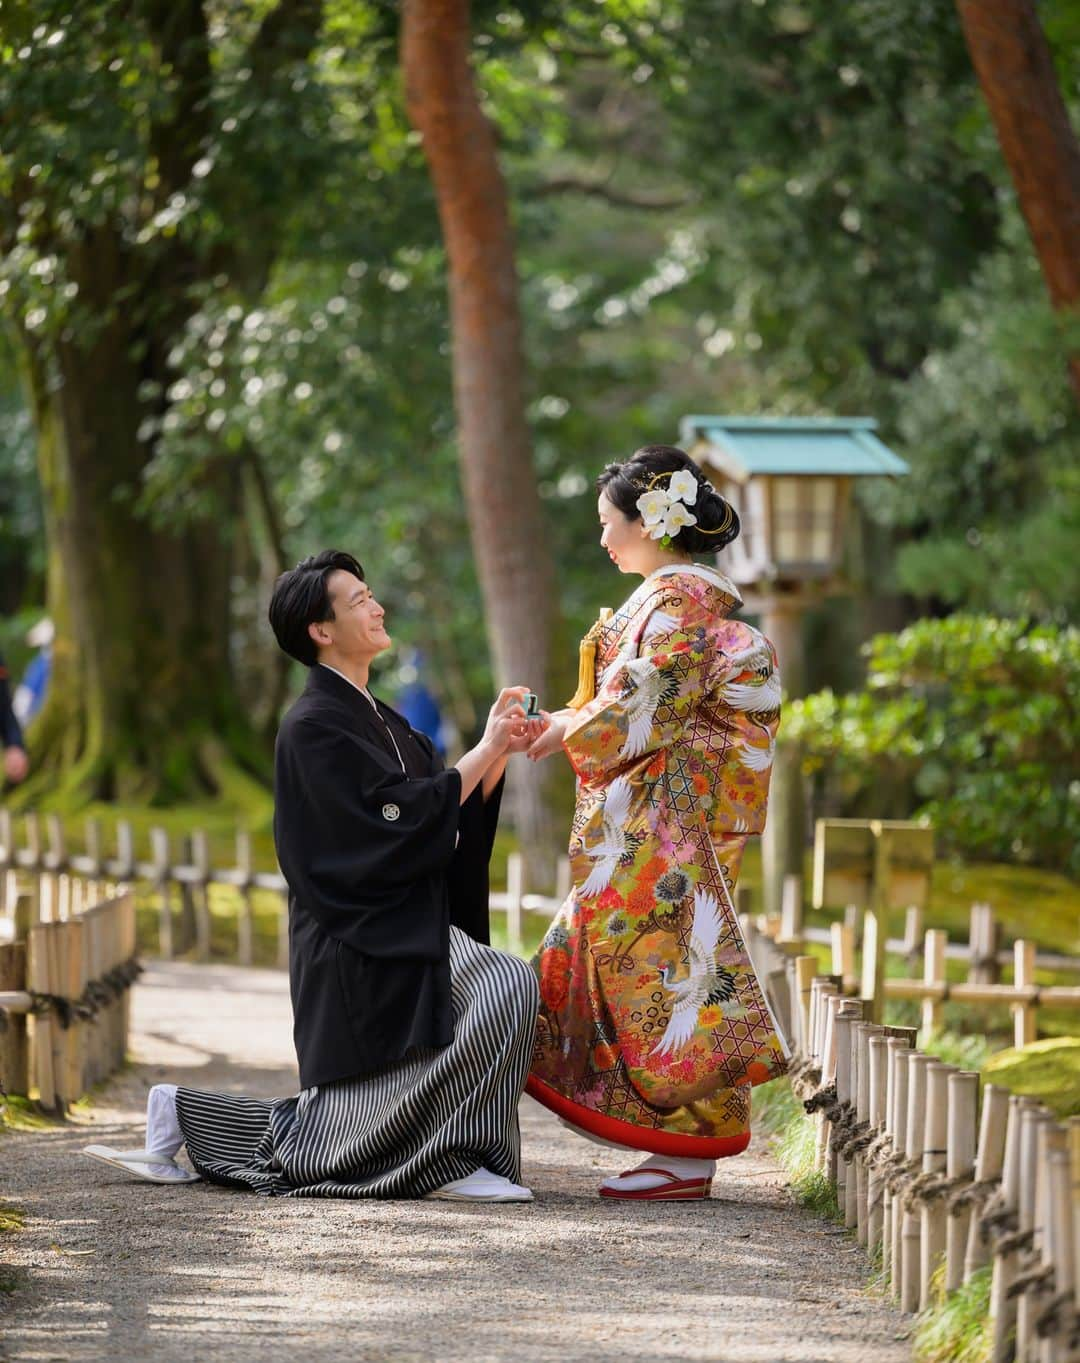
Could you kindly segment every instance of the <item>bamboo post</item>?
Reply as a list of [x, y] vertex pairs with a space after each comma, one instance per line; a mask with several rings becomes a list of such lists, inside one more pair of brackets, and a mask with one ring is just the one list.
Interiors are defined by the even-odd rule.
[[[946, 1175], [951, 1180], [972, 1178], [975, 1163], [979, 1077], [978, 1072], [958, 1071], [950, 1075], [948, 1085], [948, 1127]], [[954, 1291], [962, 1285], [964, 1278], [964, 1259], [967, 1245], [970, 1208], [947, 1209], [945, 1254], [946, 1258], [945, 1291]]]
[[[835, 1084], [838, 1104], [850, 1105], [852, 1098], [851, 1049], [851, 1032], [853, 1024], [858, 1018], [858, 1011], [852, 1006], [855, 1001], [843, 1000], [834, 1019], [833, 1032], [835, 1051]], [[838, 1204], [842, 1210], [846, 1207], [846, 1192], [847, 1170], [843, 1160], [839, 1158], [837, 1146], [833, 1133], [830, 1129], [827, 1175], [836, 1188]]]
[[[60, 934], [64, 951], [64, 997], [73, 1002], [82, 998], [89, 980], [85, 973], [84, 924], [80, 919], [63, 922]], [[85, 1090], [84, 1076], [87, 1044], [86, 1023], [78, 1017], [72, 1017], [70, 1024], [64, 1032], [64, 1072], [65, 1076], [64, 1097], [67, 1103], [75, 1102]]]
[[[946, 1169], [948, 1152], [948, 1093], [950, 1076], [954, 1073], [953, 1067], [934, 1062], [926, 1069], [926, 1105], [924, 1121], [924, 1147], [922, 1157], [923, 1174], [939, 1174]], [[925, 1310], [930, 1305], [933, 1276], [944, 1256], [946, 1245], [946, 1210], [942, 1200], [935, 1198], [923, 1202], [920, 1211], [920, 1275], [919, 1310]]]
[[[882, 1032], [871, 1035], [869, 1041], [869, 1123], [876, 1136], [885, 1132], [888, 1095], [889, 1038]], [[876, 1163], [867, 1167], [866, 1243], [872, 1254], [882, 1242], [883, 1236], [883, 1177], [880, 1167]]]
[[511, 951], [521, 951], [523, 939], [522, 926], [522, 903], [524, 892], [524, 861], [520, 853], [511, 852], [507, 860], [507, 908], [506, 913], [508, 945]]
[[[30, 1025], [32, 1076], [38, 1092], [38, 1101], [43, 1108], [50, 1110], [55, 1106], [55, 1090], [53, 1077], [52, 1044], [51, 1032], [56, 1025], [50, 1013], [43, 1013], [32, 1017]], [[29, 931], [27, 943], [27, 989], [36, 993], [52, 993], [48, 955], [48, 925], [39, 924]]]
[[857, 987], [855, 935], [854, 927], [838, 921], [830, 924], [831, 967], [832, 973], [841, 977], [843, 982], [842, 987], [845, 993], [853, 993]]
[[[1035, 983], [1035, 942], [1019, 940], [1014, 943], [1014, 986], [1022, 988], [1033, 988]], [[1035, 1010], [1033, 1003], [1020, 1001], [1011, 1005], [1014, 1021], [1014, 1046], [1019, 1047], [1025, 1046], [1036, 1040], [1036, 1029]]]
[[784, 877], [782, 886], [780, 931], [777, 940], [780, 943], [801, 945], [803, 940], [803, 914], [802, 881], [801, 875], [792, 874]]
[[252, 874], [253, 868], [253, 853], [250, 833], [246, 830], [238, 830], [236, 836], [236, 855], [235, 882], [242, 900], [238, 919], [237, 938], [238, 962], [244, 966], [252, 966], [254, 955], [254, 912]]
[[905, 912], [905, 925], [902, 950], [904, 955], [909, 961], [913, 961], [921, 952], [923, 941], [923, 913], [920, 907], [910, 905]]
[[[1069, 1149], [1053, 1148], [1048, 1151], [1046, 1168], [1047, 1200], [1046, 1249], [1043, 1261], [1054, 1268], [1051, 1290], [1055, 1298], [1072, 1297], [1071, 1305], [1075, 1307], [1075, 1299], [1072, 1295], [1075, 1274], [1071, 1196], [1071, 1163]], [[1043, 1342], [1043, 1356], [1047, 1363], [1057, 1363], [1068, 1358], [1065, 1328], [1060, 1323], [1049, 1338]], [[1062, 1128], [1063, 1146], [1069, 1138]]]
[[159, 953], [165, 960], [172, 960], [174, 953], [174, 938], [169, 871], [170, 867], [170, 846], [168, 831], [160, 827], [153, 827], [150, 831], [151, 853], [154, 883], [159, 897]]
[[[860, 1020], [852, 1024], [849, 1035], [851, 1052], [850, 1067], [851, 1103], [854, 1108], [857, 1122], [865, 1119], [863, 1115], [868, 1109], [868, 1100], [866, 1068], [862, 1058], [862, 1034], [864, 1025]], [[847, 1161], [844, 1210], [846, 1227], [855, 1230], [858, 1240], [860, 1190], [857, 1159], [853, 1156]], [[860, 1111], [860, 1082], [862, 1086], [862, 1107]], [[865, 1193], [865, 1184], [861, 1191]]]
[[[861, 996], [869, 1002], [869, 1017], [880, 1024], [884, 1016], [884, 972], [886, 925], [882, 891], [880, 908], [867, 910], [863, 920], [863, 939], [862, 943], [863, 961]], [[875, 850], [880, 853], [879, 845]]]
[[828, 979], [818, 977], [813, 981], [811, 998], [813, 1010], [816, 1001], [816, 1011], [812, 1027], [814, 1035], [815, 1056], [822, 1071], [822, 1083], [830, 1082], [828, 1058], [832, 1025], [832, 1009], [831, 1000], [836, 1000], [839, 1005], [839, 991]]
[[815, 957], [799, 955], [795, 959], [794, 965], [795, 975], [795, 995], [801, 1030], [803, 1055], [808, 1058], [814, 1054], [811, 1027], [811, 1009], [812, 985], [817, 973], [817, 963]]
[[[986, 1084], [984, 1092], [974, 1176], [976, 1182], [981, 1183], [1002, 1178], [1005, 1159], [1005, 1146], [1009, 1107], [1009, 1092], [1000, 1085]], [[978, 1228], [977, 1211], [970, 1216], [963, 1275], [965, 1282], [990, 1259], [989, 1249]]]
[[[1010, 1363], [1014, 1353], [1012, 1337], [1016, 1318], [1015, 1302], [1009, 1298], [1008, 1291], [1017, 1273], [1018, 1252], [1014, 1249], [1005, 1254], [995, 1247], [993, 1261], [990, 1301], [990, 1315], [992, 1340], [991, 1353], [992, 1363]], [[1031, 1100], [1010, 1094], [1002, 1177], [1002, 1201], [1004, 1210], [1016, 1211], [1018, 1207], [1020, 1178], [1022, 1121], [1026, 1108], [1033, 1105]]]
[[805, 1055], [806, 1041], [803, 1029], [803, 1018], [799, 1000], [794, 957], [789, 957], [785, 964], [785, 989], [789, 1004], [789, 1020], [790, 1030], [789, 1039], [793, 1058]]
[[[905, 1150], [907, 1100], [907, 1055], [910, 1048], [905, 1039], [887, 1037], [888, 1073], [886, 1108], [886, 1128], [890, 1136], [893, 1155], [904, 1156]], [[883, 1270], [895, 1296], [899, 1296], [899, 1273], [895, 1250], [898, 1239], [894, 1232], [894, 1218], [898, 1221], [899, 1200], [883, 1184], [882, 1257]]]
[[[837, 992], [836, 986], [823, 980], [814, 982], [820, 985], [817, 994], [819, 1002], [817, 1021], [817, 1038], [815, 1045], [819, 1049], [821, 1080], [823, 1086], [834, 1083], [836, 1066], [835, 1021], [843, 1001]], [[817, 1117], [817, 1139], [815, 1153], [815, 1169], [831, 1178], [830, 1139], [831, 1124], [824, 1112], [818, 1112]]]
[[[924, 983], [930, 986], [944, 985], [946, 978], [945, 962], [946, 958], [947, 932], [936, 929], [931, 929], [926, 932], [924, 950]], [[940, 1028], [941, 1004], [939, 998], [929, 997], [923, 1000], [921, 1010], [921, 1020], [922, 1038], [924, 1042]]]
[[[871, 1124], [871, 1097], [872, 1087], [870, 1043], [874, 1037], [883, 1035], [883, 1029], [872, 1023], [863, 1023], [856, 1026], [856, 1108], [857, 1122]], [[853, 1162], [856, 1188], [856, 1227], [858, 1244], [868, 1245], [869, 1192], [869, 1171], [864, 1152], [855, 1153]]]
[[192, 897], [195, 920], [196, 938], [196, 960], [209, 961], [211, 953], [211, 920], [209, 902], [209, 886], [210, 872], [208, 838], [205, 830], [197, 829], [191, 833], [191, 859], [196, 877], [192, 885]]
[[[82, 925], [82, 973], [85, 981], [98, 980], [105, 971], [101, 955], [102, 925], [102, 910], [100, 906], [88, 907], [84, 905], [79, 920]], [[84, 1047], [83, 1078], [84, 1088], [88, 1089], [102, 1078], [106, 1072], [103, 1062], [103, 1042], [107, 1037], [109, 1022], [109, 1008], [104, 1008], [97, 1013], [89, 1026], [84, 1029]]]
[[[20, 1014], [8, 1013], [6, 1028], [0, 1032], [0, 1083], [8, 1094], [26, 1095], [28, 1091], [28, 1054], [26, 1017]], [[13, 942], [0, 946], [0, 991], [26, 990], [26, 942]]]
[[[134, 893], [130, 892], [121, 899], [117, 914], [119, 949], [119, 963], [128, 961], [135, 955], [137, 947], [137, 925]], [[131, 990], [125, 990], [120, 1001], [119, 1020], [115, 1063], [118, 1068], [126, 1059], [127, 1044], [130, 1028]]]
[[[1019, 1174], [1018, 1227], [1021, 1232], [1031, 1232], [1037, 1238], [1040, 1228], [1039, 1201], [1040, 1129], [1049, 1122], [1049, 1114], [1040, 1104], [1033, 1103], [1022, 1111]], [[1015, 1363], [1032, 1363], [1031, 1339], [1034, 1302], [1030, 1291], [1024, 1291], [1015, 1300]]]
[[[46, 939], [51, 987], [50, 992], [61, 997], [66, 997], [67, 962], [66, 939], [58, 924], [52, 922], [48, 927], [48, 935]], [[56, 1021], [50, 1031], [55, 1095], [55, 1109], [60, 1115], [64, 1115], [68, 1094], [67, 1051], [65, 1030]]]
[[997, 961], [998, 931], [991, 906], [983, 902], [971, 905], [969, 936], [970, 956], [968, 974], [968, 981], [973, 984], [996, 984], [1000, 973]]
[[[921, 1292], [921, 1219], [918, 1208], [912, 1206], [907, 1198], [901, 1195], [900, 1267], [901, 1271], [901, 1310], [911, 1313], [918, 1309]], [[934, 1063], [931, 1057], [920, 1053], [914, 1053], [909, 1056], [908, 1069], [908, 1101], [905, 1152], [909, 1162], [921, 1162], [925, 1145], [925, 1128], [927, 1081], [927, 1068]]]

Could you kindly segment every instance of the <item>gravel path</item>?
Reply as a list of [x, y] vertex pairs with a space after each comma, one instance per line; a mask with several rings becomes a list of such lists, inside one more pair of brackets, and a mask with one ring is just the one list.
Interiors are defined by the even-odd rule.
[[581, 1142], [527, 1098], [522, 1108], [526, 1179], [538, 1197], [535, 1205], [482, 1208], [429, 1202], [376, 1204], [264, 1199], [203, 1184], [177, 1188], [135, 1183], [74, 1153], [89, 1141], [131, 1146], [142, 1143], [141, 1120], [148, 1086], [162, 1080], [267, 1096], [295, 1092], [286, 977], [278, 972], [155, 964], [134, 991], [132, 1066], [98, 1095], [92, 1109], [64, 1127], [0, 1138], [0, 1200], [23, 1211], [25, 1228], [0, 1240], [0, 1359], [85, 1361], [273, 1363], [300, 1347], [305, 1363], [457, 1363], [565, 1363], [570, 1360], [721, 1360], [725, 1363], [907, 1362], [906, 1320], [865, 1289], [866, 1258], [847, 1238], [794, 1205], [776, 1166], [760, 1146], [721, 1166], [709, 1204], [609, 1205], [594, 1196], [598, 1178], [620, 1166], [619, 1154]]

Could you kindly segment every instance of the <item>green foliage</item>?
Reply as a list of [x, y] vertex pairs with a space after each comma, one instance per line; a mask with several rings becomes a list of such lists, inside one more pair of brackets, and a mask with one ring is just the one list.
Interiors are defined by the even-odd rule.
[[983, 1077], [988, 1082], [1002, 1085], [1011, 1092], [1034, 1097], [1046, 1105], [1061, 1119], [1080, 1115], [1080, 1037], [1070, 1036], [1040, 1040], [1025, 1047], [1001, 1051], [988, 1061], [983, 1070]]
[[1020, 621], [960, 615], [943, 620], [923, 620], [896, 635], [877, 635], [868, 648], [868, 677], [864, 690], [841, 698], [826, 690], [789, 706], [783, 737], [800, 745], [808, 771], [829, 770], [842, 804], [856, 804], [862, 817], [881, 816], [884, 799], [909, 798], [917, 808], [905, 812], [930, 818], [945, 845], [974, 857], [1028, 862], [1080, 873], [1080, 728], [1075, 710], [1080, 689], [1080, 631], [1049, 626], [1030, 628]]
[[946, 1031], [933, 1033], [923, 1041], [922, 1050], [943, 1062], [963, 1070], [973, 1071], [982, 1070], [992, 1056], [992, 1047], [987, 1037], [981, 1033], [967, 1034]]
[[803, 1109], [787, 1080], [779, 1080], [755, 1089], [753, 1096], [754, 1124], [764, 1130], [771, 1138], [771, 1149], [788, 1177], [790, 1187], [800, 1203], [816, 1213], [839, 1222], [844, 1220], [837, 1204], [835, 1190], [823, 1174], [814, 1169], [817, 1129]]
[[[601, 604], [614, 605], [627, 587], [597, 550], [592, 481], [601, 464], [649, 440], [672, 438], [688, 410], [871, 412], [912, 464], [912, 477], [865, 500], [903, 544], [898, 581], [925, 603], [1061, 622], [1078, 601], [1077, 417], [1061, 361], [1070, 340], [1053, 318], [952, 8], [920, 0], [800, 0], [572, 3], [475, 4], [475, 60], [514, 204], [531, 381], [529, 412], [559, 578], [563, 658], [572, 672], [574, 643]], [[429, 182], [403, 111], [396, 50], [398, 7], [331, 0], [311, 54], [269, 67], [252, 57], [272, 4], [207, 6], [210, 64], [196, 70], [186, 41], [167, 60], [150, 11], [97, 0], [74, 11], [57, 0], [23, 0], [8, 7], [0, 61], [0, 105], [17, 135], [0, 139], [0, 199], [19, 197], [0, 277], [6, 312], [36, 342], [84, 341], [119, 317], [135, 319], [136, 347], [155, 337], [140, 417], [147, 459], [123, 490], [157, 526], [214, 514], [220, 486], [205, 471], [224, 462], [245, 486], [245, 517], [222, 532], [251, 538], [263, 572], [329, 542], [354, 547], [375, 578], [399, 642], [423, 647], [443, 705], [466, 735], [491, 683], [453, 441], [445, 265]], [[26, 411], [0, 379], [0, 572], [24, 577], [7, 610], [42, 599], [44, 546]], [[88, 289], [67, 264], [84, 234], [105, 224], [139, 263], [140, 287]], [[1003, 828], [1012, 796], [994, 792], [994, 830], [974, 807], [949, 838], [982, 855], [1014, 854]], [[1065, 0], [1040, 6], [1067, 98], [1076, 86], [1075, 14]], [[265, 655], [264, 586], [248, 580], [234, 610], [235, 651]], [[1020, 811], [1022, 855], [1064, 865], [1052, 810]], [[875, 756], [906, 797], [920, 753]], [[269, 493], [269, 517], [254, 492], [261, 474]], [[1039, 798], [1003, 769], [999, 781]], [[164, 270], [181, 245], [184, 269]]]
[[990, 1363], [992, 1348], [991, 1326], [989, 1309], [992, 1269], [988, 1266], [978, 1270], [957, 1290], [946, 1295], [920, 1315], [917, 1320], [913, 1341], [915, 1363]]

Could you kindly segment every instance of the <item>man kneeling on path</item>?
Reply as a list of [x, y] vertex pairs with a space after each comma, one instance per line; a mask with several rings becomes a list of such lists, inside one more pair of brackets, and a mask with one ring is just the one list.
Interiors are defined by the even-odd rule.
[[[538, 1001], [535, 977], [526, 963], [483, 944], [487, 939], [487, 870], [508, 752], [523, 752], [547, 724], [524, 718], [524, 686], [500, 692], [479, 744], [446, 771], [429, 741], [367, 689], [371, 660], [390, 646], [383, 614], [355, 558], [328, 550], [281, 575], [271, 601], [270, 620], [281, 648], [310, 669], [307, 687], [281, 723], [276, 750], [274, 842], [290, 892], [290, 979], [301, 1090], [298, 1097], [269, 1101], [158, 1084], [149, 1093], [146, 1149], [126, 1152], [93, 1145], [84, 1152], [151, 1182], [183, 1182], [199, 1178], [279, 1196], [436, 1198], [488, 1202], [531, 1201], [531, 1191], [521, 1186], [517, 1109], [530, 1059]], [[184, 1144], [195, 1174], [174, 1161]]]

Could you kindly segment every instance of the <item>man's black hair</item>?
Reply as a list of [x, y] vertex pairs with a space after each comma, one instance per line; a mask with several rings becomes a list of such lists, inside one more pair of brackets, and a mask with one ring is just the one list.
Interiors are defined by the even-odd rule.
[[350, 573], [361, 581], [365, 581], [363, 568], [355, 557], [343, 551], [325, 550], [316, 555], [305, 559], [279, 577], [275, 584], [269, 608], [269, 619], [278, 643], [282, 650], [308, 667], [314, 666], [318, 659], [317, 647], [309, 632], [309, 624], [333, 620], [334, 612], [327, 586], [329, 575], [340, 570]]

